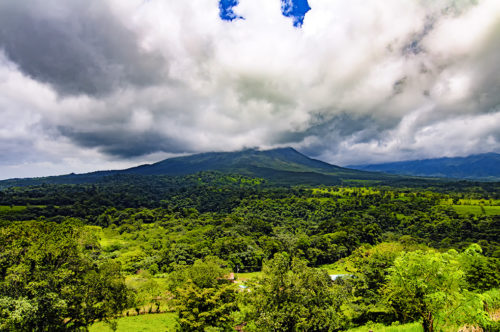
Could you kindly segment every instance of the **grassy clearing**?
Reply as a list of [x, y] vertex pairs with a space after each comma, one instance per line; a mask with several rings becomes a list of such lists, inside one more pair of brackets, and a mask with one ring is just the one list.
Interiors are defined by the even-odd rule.
[[[164, 313], [162, 314], [153, 314], [134, 316], [124, 317], [117, 319], [117, 332], [139, 332], [174, 331], [176, 324], [176, 313]], [[381, 324], [371, 324], [356, 328], [350, 329], [346, 332], [366, 332], [370, 331], [377, 332], [422, 332], [423, 330], [420, 322], [391, 326], [385, 326]], [[112, 332], [112, 330], [107, 323], [99, 322], [92, 325], [89, 330], [91, 332]]]
[[340, 260], [336, 262], [335, 263], [322, 265], [317, 268], [322, 269], [327, 270], [328, 275], [348, 274], [347, 269], [348, 269], [347, 262], [343, 260]]
[[464, 215], [472, 214], [475, 215], [500, 215], [500, 206], [489, 206], [467, 205], [453, 205], [453, 209], [459, 214]]
[[115, 245], [122, 246], [128, 244], [119, 233], [115, 230], [107, 228], [106, 228], [101, 231], [99, 235], [100, 237], [100, 243], [102, 247], [106, 247]]
[[347, 332], [366, 332], [370, 331], [377, 332], [423, 332], [422, 324], [418, 322], [415, 323], [411, 323], [402, 325], [386, 326], [379, 324], [372, 324], [348, 330]]
[[253, 278], [260, 276], [263, 273], [259, 271], [260, 272], [255, 272], [239, 273], [235, 273], [236, 280], [241, 281], [246, 281]]
[[[28, 206], [16, 206], [0, 205], [0, 213], [4, 213], [19, 212], [27, 209]], [[47, 207], [44, 205], [31, 205], [30, 207], [42, 208]]]
[[0, 212], [17, 212], [25, 210], [28, 207], [24, 206], [0, 206]]
[[[117, 321], [117, 332], [145, 332], [168, 331], [174, 331], [174, 327], [176, 326], [176, 314], [172, 313], [165, 313], [161, 314], [151, 314], [118, 318]], [[92, 325], [89, 330], [91, 332], [112, 332], [112, 330], [107, 323], [99, 322]]]

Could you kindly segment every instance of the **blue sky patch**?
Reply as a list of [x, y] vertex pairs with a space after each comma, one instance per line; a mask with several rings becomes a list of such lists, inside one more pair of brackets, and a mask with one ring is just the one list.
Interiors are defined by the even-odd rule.
[[311, 9], [309, 5], [307, 0], [281, 0], [281, 9], [284, 16], [293, 18], [293, 23], [295, 27], [301, 27], [306, 13]]
[[[281, 0], [281, 11], [284, 16], [289, 17], [293, 19], [293, 25], [296, 27], [301, 27], [306, 13], [311, 9], [309, 5], [307, 0]], [[238, 15], [233, 11], [233, 7], [237, 6], [239, 2], [238, 0], [220, 0], [219, 3], [220, 14], [221, 19], [229, 21], [236, 19], [244, 19], [243, 17]]]
[[243, 19], [243, 17], [238, 15], [233, 11], [233, 7], [235, 7], [240, 2], [237, 0], [220, 0], [219, 3], [220, 14], [221, 19], [229, 21], [231, 21], [235, 19]]

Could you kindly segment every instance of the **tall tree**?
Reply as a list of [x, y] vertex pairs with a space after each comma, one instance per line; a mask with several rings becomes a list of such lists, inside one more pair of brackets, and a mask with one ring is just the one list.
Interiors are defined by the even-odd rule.
[[[487, 314], [484, 309], [482, 301], [477, 296], [466, 291], [467, 286], [464, 273], [461, 268], [460, 255], [454, 250], [444, 253], [417, 250], [413, 252], [404, 252], [394, 261], [394, 266], [389, 269], [388, 282], [384, 290], [388, 302], [401, 321], [412, 321], [421, 320], [425, 332], [433, 331], [436, 326], [442, 327], [446, 326], [451, 327], [465, 323], [484, 324]], [[467, 305], [467, 315], [456, 315]]]
[[342, 322], [339, 309], [344, 295], [333, 284], [326, 271], [307, 267], [307, 261], [292, 257], [285, 253], [280, 253], [275, 255], [273, 259], [265, 263], [261, 277], [251, 284], [251, 291], [247, 294], [250, 321], [249, 328], [264, 331], [327, 331], [339, 328]]
[[233, 325], [233, 321], [230, 314], [237, 309], [236, 298], [236, 288], [233, 282], [228, 278], [230, 271], [222, 266], [226, 264], [221, 260], [215, 257], [208, 257], [203, 260], [196, 260], [192, 266], [186, 267], [178, 266], [175, 271], [171, 273], [169, 287], [174, 296], [174, 307], [179, 316], [179, 320], [180, 331], [202, 331], [208, 328], [227, 330], [231, 330]]
[[0, 229], [0, 303], [0, 330], [23, 331], [29, 330], [44, 331], [69, 331], [87, 327], [96, 320], [109, 320], [124, 310], [128, 304], [128, 292], [118, 264], [108, 261], [99, 259], [99, 248], [95, 238], [82, 227], [70, 222], [59, 224], [48, 222], [24, 222], [14, 224]]

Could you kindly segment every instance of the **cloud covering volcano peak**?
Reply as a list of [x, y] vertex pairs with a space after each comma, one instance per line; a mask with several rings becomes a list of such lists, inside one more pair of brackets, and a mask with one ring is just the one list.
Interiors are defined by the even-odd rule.
[[292, 146], [309, 155], [339, 165], [459, 155], [500, 150], [500, 2], [493, 0], [415, 0], [402, 2], [398, 0], [310, 0], [302, 24], [296, 24], [297, 18], [283, 15], [283, 4], [278, 0], [241, 0], [231, 9], [237, 19], [223, 21], [219, 2], [213, 0], [173, 1], [145, 0], [37, 1], [24, 2], [8, 0], [0, 2], [0, 151], [0, 174], [1, 178], [53, 174], [130, 166], [178, 154], [208, 151], [226, 151], [257, 146], [261, 147]]

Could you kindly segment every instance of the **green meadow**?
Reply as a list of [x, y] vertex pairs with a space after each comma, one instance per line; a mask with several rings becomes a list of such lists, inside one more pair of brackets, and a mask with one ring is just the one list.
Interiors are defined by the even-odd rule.
[[[136, 316], [122, 317], [116, 320], [117, 332], [142, 332], [175, 331], [175, 327], [177, 326], [176, 319], [176, 315], [173, 313], [161, 313], [159, 314], [149, 314]], [[108, 323], [102, 322], [101, 321], [90, 326], [89, 331], [92, 332], [114, 332]]]
[[492, 206], [484, 205], [486, 206], [480, 205], [482, 206], [476, 205], [453, 205], [453, 208], [458, 214], [465, 215], [471, 214], [476, 216], [483, 215], [489, 216], [500, 215], [500, 206]]

